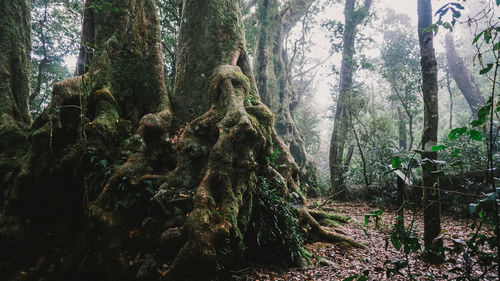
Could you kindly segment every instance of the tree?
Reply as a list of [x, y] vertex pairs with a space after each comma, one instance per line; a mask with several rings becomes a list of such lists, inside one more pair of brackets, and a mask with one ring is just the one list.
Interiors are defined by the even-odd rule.
[[62, 64], [65, 56], [76, 53], [79, 39], [78, 35], [80, 22], [81, 3], [77, 2], [70, 2], [58, 0], [38, 0], [32, 2], [32, 20], [33, 50], [31, 60], [31, 93], [29, 98], [30, 110], [35, 119], [50, 102], [51, 90], [55, 83], [64, 79], [71, 77], [69, 70]]
[[208, 280], [229, 278], [229, 269], [237, 266], [242, 257], [272, 253], [292, 264], [304, 266], [308, 259], [299, 234], [304, 228], [303, 236], [335, 242], [346, 242], [357, 247], [364, 247], [361, 243], [321, 227], [317, 220], [329, 216], [309, 211], [299, 189], [298, 169], [288, 149], [274, 129], [273, 114], [260, 100], [248, 59], [240, 11], [240, 1], [216, 0], [184, 2], [176, 68], [175, 87], [171, 104], [167, 94], [161, 57], [159, 21], [155, 1], [116, 0], [112, 1], [87, 0], [85, 6], [78, 76], [56, 83], [50, 104], [29, 130], [31, 144], [22, 162], [11, 165], [9, 178], [2, 178], [1, 186], [6, 188], [1, 203], [0, 228], [1, 274], [11, 281], [20, 270], [32, 276], [44, 276], [52, 280], [91, 280], [96, 278], [108, 280]]
[[159, 10], [160, 22], [162, 33], [162, 38], [161, 42], [163, 47], [164, 62], [165, 76], [169, 89], [172, 90], [174, 86], [175, 74], [175, 68], [177, 57], [177, 50], [179, 30], [182, 11], [182, 0], [161, 0], [157, 1]]
[[355, 59], [354, 61], [355, 48], [354, 44], [357, 31], [357, 26], [367, 17], [372, 1], [370, 0], [365, 0], [361, 7], [356, 8], [356, 0], [346, 0], [344, 12], [345, 18], [345, 24], [343, 36], [343, 47], [342, 62], [340, 74], [339, 96], [337, 103], [331, 140], [329, 160], [330, 166], [331, 187], [334, 193], [338, 194], [338, 198], [344, 198], [346, 189], [343, 176], [344, 172], [343, 158], [344, 152], [344, 148], [349, 127], [349, 99], [353, 86], [353, 76], [355, 69]]
[[389, 97], [390, 100], [396, 100], [400, 102], [404, 111], [408, 123], [409, 143], [407, 146], [412, 149], [414, 141], [414, 132], [413, 128], [416, 118], [421, 112], [421, 76], [419, 61], [420, 54], [418, 48], [415, 43], [417, 39], [410, 35], [408, 29], [404, 31], [399, 29], [395, 31], [386, 31], [384, 35], [384, 43], [381, 52], [381, 56], [383, 61], [382, 70], [382, 75], [389, 83], [392, 89], [392, 93]]
[[452, 35], [448, 33], [445, 38], [446, 50], [446, 56], [449, 70], [458, 86], [460, 90], [464, 96], [470, 108], [472, 113], [476, 116], [478, 111], [481, 106], [485, 104], [485, 101], [472, 77], [466, 67], [463, 59], [459, 55], [456, 50]]
[[[28, 0], [17, 0], [15, 1], [1, 1], [0, 6], [0, 116], [0, 179], [3, 179], [10, 172], [8, 168], [11, 163], [20, 161], [23, 153], [27, 149], [28, 140], [25, 128], [31, 124], [31, 117], [28, 108], [28, 98], [30, 93], [29, 80], [29, 59], [31, 47], [30, 24], [30, 5]], [[19, 15], [14, 17], [11, 15]]]
[[437, 152], [432, 149], [437, 144], [438, 132], [438, 94], [437, 63], [433, 43], [433, 32], [426, 30], [432, 23], [432, 8], [431, 1], [425, 0], [419, 0], [417, 5], [418, 9], [418, 33], [421, 58], [422, 80], [422, 85], [424, 105], [424, 124], [422, 136], [422, 147], [424, 151], [422, 154], [423, 192], [423, 197], [422, 201], [424, 213], [424, 245], [428, 251], [427, 259], [431, 262], [442, 262], [442, 257], [437, 252], [442, 245], [442, 240], [437, 238], [441, 231], [441, 218], [440, 197], [438, 176], [436, 172], [437, 168], [436, 160], [437, 158]]
[[308, 190], [317, 186], [316, 170], [313, 163], [309, 160], [302, 135], [294, 120], [293, 113], [295, 106], [294, 88], [292, 77], [290, 61], [284, 45], [287, 36], [300, 19], [306, 15], [314, 1], [291, 1], [281, 7], [278, 0], [257, 1], [258, 37], [256, 52], [256, 61], [255, 74], [258, 90], [264, 104], [271, 108], [276, 117], [275, 127], [278, 134], [288, 147], [295, 161], [299, 166], [300, 180], [303, 190]]

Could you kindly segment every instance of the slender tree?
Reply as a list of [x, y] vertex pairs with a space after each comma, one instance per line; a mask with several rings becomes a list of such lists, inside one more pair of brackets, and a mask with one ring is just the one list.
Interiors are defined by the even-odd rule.
[[365, 0], [361, 7], [356, 8], [356, 0], [346, 0], [344, 12], [345, 20], [345, 25], [343, 37], [343, 50], [340, 76], [339, 93], [334, 121], [334, 127], [332, 132], [329, 159], [331, 187], [334, 193], [338, 193], [338, 198], [344, 198], [346, 189], [344, 181], [344, 166], [343, 161], [345, 144], [349, 126], [349, 99], [353, 86], [353, 76], [355, 69], [355, 63], [354, 59], [355, 51], [355, 39], [358, 25], [366, 18], [373, 0]]
[[435, 171], [437, 170], [436, 163], [433, 161], [437, 159], [437, 152], [431, 150], [437, 144], [438, 136], [438, 96], [437, 63], [433, 43], [434, 40], [432, 31], [423, 32], [432, 24], [432, 6], [430, 0], [418, 0], [418, 32], [421, 57], [422, 81], [422, 85], [424, 104], [424, 124], [422, 136], [423, 158], [425, 160], [422, 165], [423, 175], [423, 200], [422, 200], [424, 215], [424, 244], [428, 252], [428, 260], [432, 262], [442, 262], [441, 256], [436, 253], [442, 245], [442, 239], [435, 239], [441, 231], [441, 214], [440, 197], [438, 176]]

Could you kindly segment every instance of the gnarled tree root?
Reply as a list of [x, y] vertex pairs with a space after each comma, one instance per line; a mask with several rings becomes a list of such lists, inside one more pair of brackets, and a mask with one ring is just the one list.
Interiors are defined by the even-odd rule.
[[334, 243], [346, 243], [353, 247], [365, 249], [367, 246], [360, 242], [350, 238], [344, 235], [334, 233], [321, 226], [317, 220], [310, 214], [308, 210], [304, 208], [300, 208], [299, 211], [299, 217], [298, 215], [300, 225], [307, 226], [310, 228], [309, 233], [310, 238], [315, 240]]

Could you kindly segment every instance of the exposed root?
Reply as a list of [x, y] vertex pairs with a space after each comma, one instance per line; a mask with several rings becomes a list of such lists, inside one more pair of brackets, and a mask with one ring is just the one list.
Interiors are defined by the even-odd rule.
[[349, 219], [348, 217], [345, 217], [341, 215], [335, 214], [330, 214], [323, 211], [309, 210], [308, 210], [312, 217], [313, 216], [316, 220], [320, 221], [325, 220], [329, 220], [338, 222], [343, 223], [348, 223]]
[[343, 235], [334, 233], [321, 226], [308, 211], [304, 208], [299, 208], [299, 222], [301, 225], [305, 225], [310, 227], [309, 235], [312, 239], [319, 240], [327, 242], [336, 243], [341, 243], [343, 242], [348, 244], [353, 247], [365, 249], [367, 247], [363, 243], [359, 242], [348, 237]]

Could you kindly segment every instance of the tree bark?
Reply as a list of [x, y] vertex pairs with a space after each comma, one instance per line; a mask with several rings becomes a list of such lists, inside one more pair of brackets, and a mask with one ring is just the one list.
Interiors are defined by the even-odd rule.
[[472, 112], [476, 117], [478, 109], [485, 104], [485, 101], [478, 89], [478, 87], [472, 79], [470, 73], [466, 67], [463, 59], [459, 55], [456, 50], [452, 35], [448, 33], [445, 38], [446, 50], [446, 54], [448, 66], [451, 73], [460, 90], [465, 98]]
[[0, 27], [2, 31], [0, 34], [0, 70], [1, 75], [0, 80], [0, 114], [6, 114], [10, 116], [17, 122], [27, 124], [31, 124], [31, 119], [28, 108], [29, 86], [29, 63], [31, 47], [30, 3], [25, 0], [17, 0], [13, 1], [2, 1], [0, 4]]
[[307, 154], [303, 138], [293, 118], [291, 110], [293, 95], [290, 77], [291, 76], [287, 61], [287, 55], [284, 45], [286, 35], [291, 29], [305, 14], [314, 1], [292, 1], [288, 3], [280, 10], [278, 0], [263, 0], [258, 3], [259, 35], [257, 54], [256, 73], [257, 84], [262, 101], [271, 109], [276, 116], [275, 128], [278, 134], [288, 147], [299, 168], [301, 188], [307, 191], [316, 187], [317, 183], [316, 169]]
[[[407, 188], [405, 182], [401, 177], [397, 176], [398, 201], [398, 214], [397, 212], [399, 218], [396, 223], [400, 229], [404, 229], [404, 205], [406, 200], [408, 199], [407, 194], [408, 193]], [[398, 113], [399, 123], [399, 146], [402, 151], [406, 151], [407, 147], [407, 141], [406, 120], [405, 115], [400, 107], [397, 108]]]
[[422, 137], [423, 157], [425, 160], [422, 166], [423, 172], [423, 195], [424, 227], [424, 244], [427, 249], [431, 251], [428, 256], [430, 262], [440, 262], [443, 260], [435, 253], [442, 245], [442, 239], [434, 241], [441, 231], [441, 218], [440, 197], [438, 177], [435, 172], [437, 167], [434, 161], [437, 159], [437, 152], [432, 152], [432, 147], [437, 144], [438, 136], [438, 95], [437, 64], [433, 43], [433, 35], [432, 31], [423, 33], [424, 29], [432, 24], [432, 8], [431, 1], [427, 0], [418, 0], [418, 30], [421, 58], [422, 80], [422, 85], [424, 104], [424, 125]]
[[[179, 47], [180, 52], [176, 82], [182, 97], [188, 89], [199, 90], [190, 93], [198, 99], [202, 111], [198, 117], [185, 115], [191, 105], [175, 109], [181, 116], [173, 120], [166, 90], [161, 59], [159, 24], [154, 0], [113, 0], [102, 6], [103, 1], [87, 0], [86, 9], [99, 9], [83, 22], [92, 32], [88, 33], [95, 46], [85, 74], [57, 83], [51, 104], [32, 126], [31, 146], [23, 162], [11, 169], [11, 175], [0, 200], [0, 274], [7, 280], [17, 280], [19, 271], [26, 272], [28, 280], [43, 277], [53, 280], [125, 280], [227, 280], [231, 278], [229, 270], [235, 268], [247, 252], [295, 254], [286, 262], [299, 266], [307, 265], [307, 260], [298, 232], [304, 229], [305, 236], [335, 242], [345, 242], [356, 247], [365, 247], [361, 243], [323, 228], [307, 211], [305, 199], [299, 191], [299, 169], [288, 149], [274, 129], [272, 112], [260, 102], [246, 53], [239, 1], [225, 0], [185, 0]], [[274, 247], [255, 247], [259, 240], [253, 234], [269, 231], [269, 227], [284, 235], [266, 242]], [[255, 227], [254, 217], [264, 217], [279, 220], [279, 226], [273, 222]], [[272, 206], [256, 201], [264, 198]], [[284, 244], [292, 236], [295, 240]]]
[[449, 96], [450, 103], [449, 104], [449, 129], [451, 130], [453, 127], [453, 110], [454, 106], [453, 93], [451, 89], [451, 82], [449, 68], [446, 68], [446, 85]]
[[[245, 42], [243, 29], [232, 30], [229, 39], [227, 30], [232, 29], [235, 20], [240, 20], [235, 13], [226, 13], [219, 5], [228, 5], [228, 9], [239, 6], [238, 1], [203, 1], [196, 3], [188, 0], [184, 5], [181, 32], [179, 39], [179, 46], [177, 59], [175, 84], [172, 102], [176, 117], [184, 122], [193, 120], [208, 110], [210, 105], [210, 98], [206, 95], [206, 90], [210, 83], [209, 79], [216, 67], [223, 64], [238, 65], [246, 74], [250, 69], [250, 65], [243, 61], [236, 61], [240, 58], [246, 57], [246, 53], [237, 54], [236, 52], [246, 52], [244, 46]], [[200, 26], [204, 27], [213, 39], [220, 38], [216, 40], [199, 41]], [[251, 94], [255, 99], [259, 99], [256, 87], [252, 77]], [[201, 59], [195, 61], [192, 54], [210, 54]], [[191, 21], [187, 21], [186, 16], [189, 16]], [[207, 14], [213, 16], [207, 18]], [[186, 9], [190, 10], [187, 14]], [[216, 52], [208, 52], [212, 50]]]
[[[31, 117], [29, 112], [28, 99], [30, 93], [29, 80], [29, 63], [31, 47], [30, 10], [30, 2], [26, 0], [16, 0], [12, 1], [0, 1], [0, 137], [0, 186], [0, 193], [4, 193], [5, 189], [3, 182], [12, 171], [10, 168], [13, 163], [17, 163], [22, 160], [28, 145], [27, 129], [31, 122]], [[4, 197], [0, 194], [0, 200]]]
[[276, 24], [271, 24], [272, 22], [277, 20], [276, 15], [271, 9], [278, 10], [277, 1], [267, 0], [263, 0], [259, 2], [257, 9], [258, 19], [258, 29], [259, 33], [256, 64], [256, 77], [259, 93], [263, 103], [267, 105], [269, 108], [273, 108], [272, 104], [273, 100], [269, 92], [269, 79], [268, 75], [269, 71], [270, 55], [272, 51], [272, 34], [276, 33]]
[[353, 85], [353, 78], [355, 62], [354, 61], [356, 28], [364, 19], [368, 14], [372, 1], [370, 0], [365, 0], [364, 5], [360, 8], [362, 13], [354, 16], [356, 0], [347, 0], [345, 4], [344, 14], [345, 18], [345, 27], [343, 37], [343, 48], [342, 61], [340, 75], [339, 93], [334, 121], [334, 126], [331, 138], [329, 159], [330, 171], [330, 178], [332, 191], [337, 194], [339, 199], [345, 198], [346, 192], [346, 188], [344, 180], [343, 157], [345, 144], [349, 126], [349, 98]]

